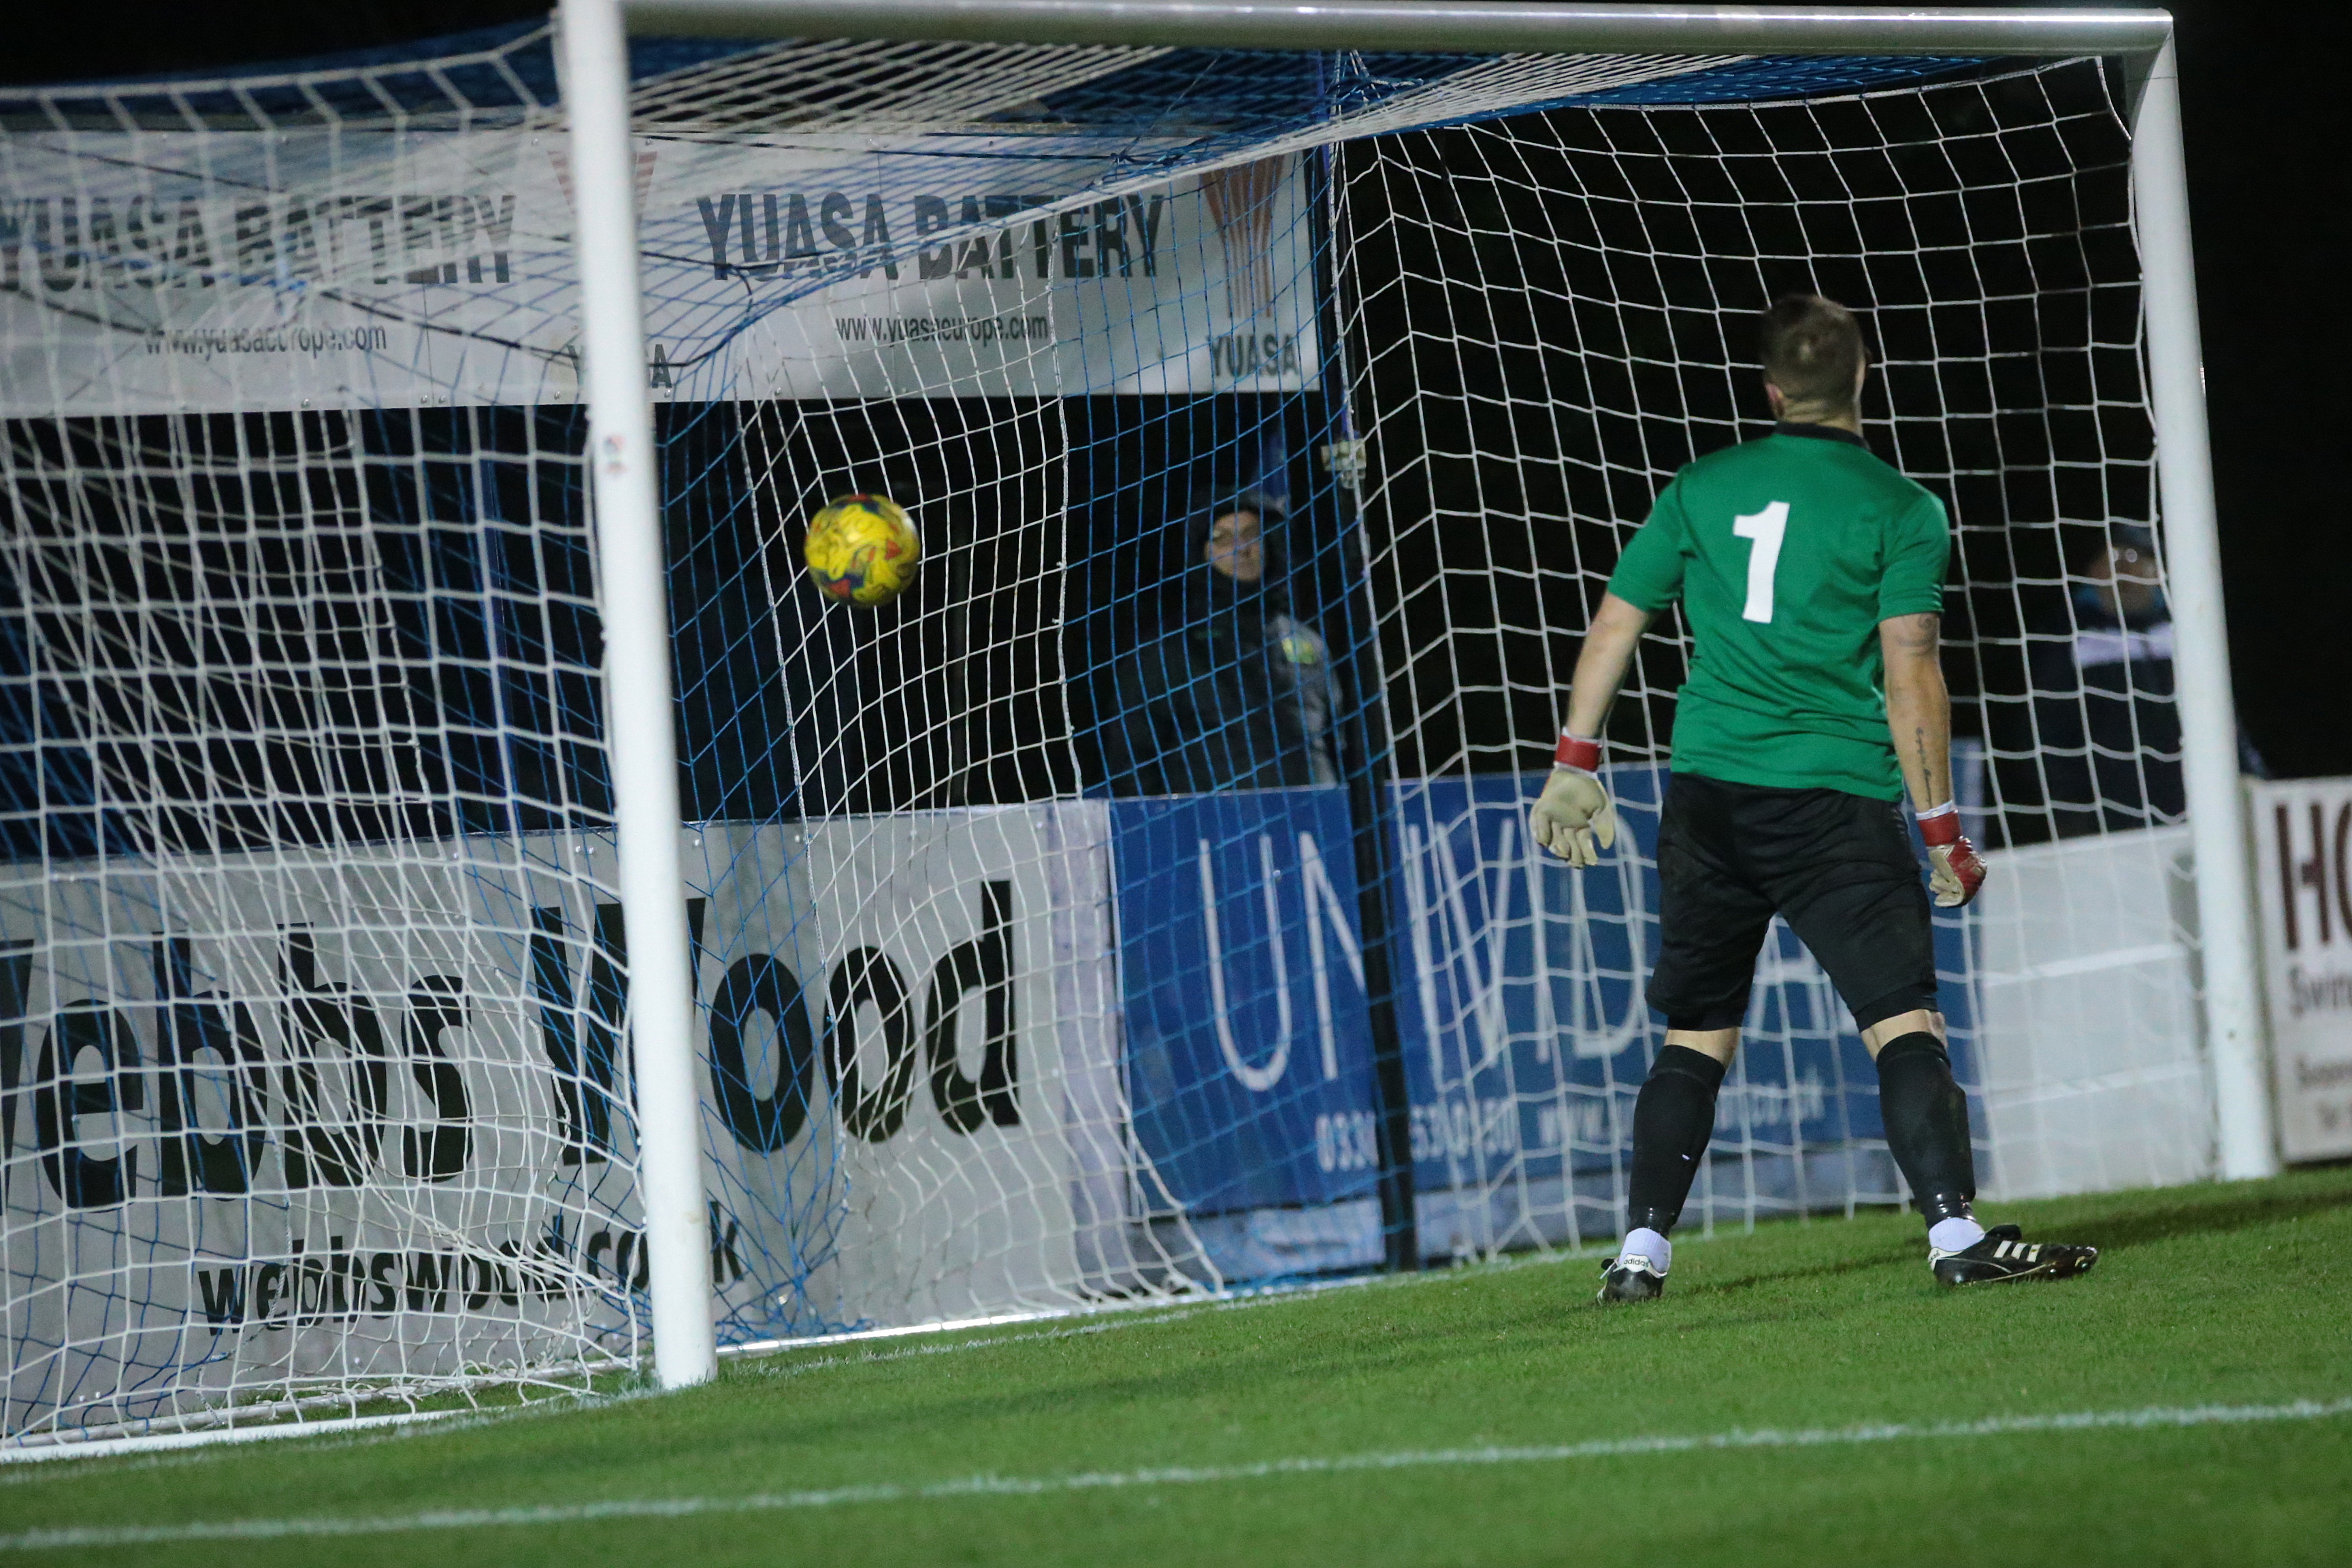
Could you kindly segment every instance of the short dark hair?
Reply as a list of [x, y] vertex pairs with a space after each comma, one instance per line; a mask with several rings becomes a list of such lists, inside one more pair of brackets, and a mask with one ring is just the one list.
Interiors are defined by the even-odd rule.
[[1211, 521], [1226, 515], [1245, 511], [1256, 514], [1263, 528], [1283, 520], [1286, 515], [1286, 503], [1279, 498], [1255, 488], [1236, 489], [1229, 486], [1210, 489], [1205, 494], [1205, 499], [1198, 504], [1200, 511]]
[[1814, 294], [1790, 294], [1775, 300], [1762, 314], [1760, 324], [1760, 358], [1767, 378], [1792, 403], [1843, 408], [1853, 402], [1856, 374], [1865, 361], [1861, 332], [1853, 312], [1839, 303]]

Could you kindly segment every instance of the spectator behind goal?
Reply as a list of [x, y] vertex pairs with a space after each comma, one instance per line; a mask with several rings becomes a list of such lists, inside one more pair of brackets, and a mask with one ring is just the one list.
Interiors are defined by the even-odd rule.
[[1112, 655], [1108, 702], [1098, 712], [1099, 738], [1111, 793], [1122, 797], [1337, 784], [1332, 726], [1336, 705], [1328, 647], [1319, 635], [1292, 615], [1279, 552], [1284, 503], [1258, 490], [1213, 492], [1192, 506], [1182, 526], [1181, 554], [1154, 605], [1138, 602], [1138, 641]]
[[2072, 565], [2071, 625], [2035, 639], [2030, 666], [2036, 743], [2041, 750], [2046, 802], [2059, 837], [2166, 825], [2185, 820], [2180, 726], [2175, 695], [2172, 623], [2150, 531], [2142, 526], [2121, 524], [2082, 552]]

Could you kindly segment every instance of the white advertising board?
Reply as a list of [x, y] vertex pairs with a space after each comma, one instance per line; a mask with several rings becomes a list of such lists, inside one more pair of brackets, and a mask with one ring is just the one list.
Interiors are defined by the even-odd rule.
[[[625, 942], [609, 891], [610, 840], [538, 835], [337, 853], [33, 868], [0, 888], [0, 1113], [8, 1370], [5, 1430], [170, 1415], [234, 1388], [246, 1396], [457, 1375], [467, 1367], [551, 1369], [628, 1353], [642, 1330], [643, 1266], [617, 982]], [[1128, 1136], [1118, 1071], [1104, 807], [1068, 803], [689, 834], [705, 1036], [698, 1043], [721, 1342], [1044, 1306], [1130, 1285]]]
[[2259, 887], [2279, 1139], [2283, 1156], [2291, 1163], [2352, 1156], [2352, 779], [2321, 779], [2251, 784], [2252, 823], [2260, 866]]
[[2194, 889], [2188, 828], [2166, 827], [2086, 837], [1989, 853], [1990, 875], [1970, 910], [1979, 1026], [1975, 1037], [1990, 1160], [1979, 1172], [1988, 1192], [2005, 1201], [2208, 1180], [2214, 1171], [2211, 1096], [2192, 971]]
[[[1318, 364], [1308, 190], [1297, 155], [1138, 189], [1103, 183], [1117, 172], [1100, 145], [1035, 134], [934, 139], [844, 135], [821, 147], [667, 138], [642, 142], [638, 166], [650, 381], [656, 396], [682, 399], [1274, 391], [1308, 384]], [[11, 416], [567, 403], [580, 395], [567, 144], [560, 132], [368, 132], [345, 128], [264, 133], [58, 132], [13, 148], [12, 198], [0, 207], [0, 411]]]

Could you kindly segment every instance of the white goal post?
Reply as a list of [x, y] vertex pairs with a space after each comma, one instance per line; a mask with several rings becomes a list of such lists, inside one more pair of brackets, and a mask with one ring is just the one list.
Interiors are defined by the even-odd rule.
[[[2122, 57], [2133, 88], [2133, 177], [2144, 284], [2148, 370], [2175, 619], [2183, 773], [2195, 853], [2205, 1008], [2222, 1174], [2237, 1179], [2275, 1173], [2252, 891], [2223, 610], [2171, 23], [2162, 11], [1810, 10], [1795, 7], [1433, 4], [1390, 0], [1278, 5], [1198, 0], [563, 0], [567, 103], [582, 184], [602, 182], [602, 200], [582, 203], [578, 237], [592, 399], [597, 523], [608, 563], [657, 563], [658, 508], [648, 472], [653, 425], [643, 383], [627, 145], [628, 85], [621, 31], [747, 38], [847, 38], [1048, 45], [1151, 44], [1304, 49], [1391, 48], [1438, 51]], [[676, 812], [667, 679], [667, 612], [658, 591], [624, 597], [610, 588], [606, 631], [615, 657], [614, 722], [633, 736], [634, 763], [615, 783], [631, 929], [677, 930], [686, 898], [674, 858]], [[639, 1069], [665, 1085], [659, 1125], [690, 1131], [691, 1002], [675, 940], [658, 967], [631, 971]], [[701, 1279], [701, 1209], [685, 1192], [671, 1206], [688, 1229], [655, 1253], [675, 1260], [678, 1287], [653, 1302], [660, 1375], [666, 1386], [700, 1381], [716, 1368]], [[627, 861], [633, 837], [669, 847], [638, 863]], [[691, 1163], [663, 1178], [690, 1184]]]

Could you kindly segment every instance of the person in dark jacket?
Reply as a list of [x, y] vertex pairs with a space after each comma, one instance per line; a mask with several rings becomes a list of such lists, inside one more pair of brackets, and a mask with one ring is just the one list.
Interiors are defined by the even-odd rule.
[[2172, 623], [2151, 533], [2143, 527], [2118, 524], [2074, 563], [2071, 624], [2063, 634], [2039, 637], [2032, 646], [2033, 710], [2048, 805], [2060, 837], [2165, 825], [2185, 820], [2180, 730], [2175, 694]]
[[1336, 784], [1339, 781], [1333, 734], [1336, 703], [1328, 647], [1315, 630], [1292, 615], [1278, 558], [1283, 503], [1256, 490], [1245, 490], [1192, 507], [1175, 577], [1158, 596], [1156, 625], [1138, 646], [1115, 656], [1111, 705], [1097, 716], [1110, 788], [1114, 795], [1167, 795]]

